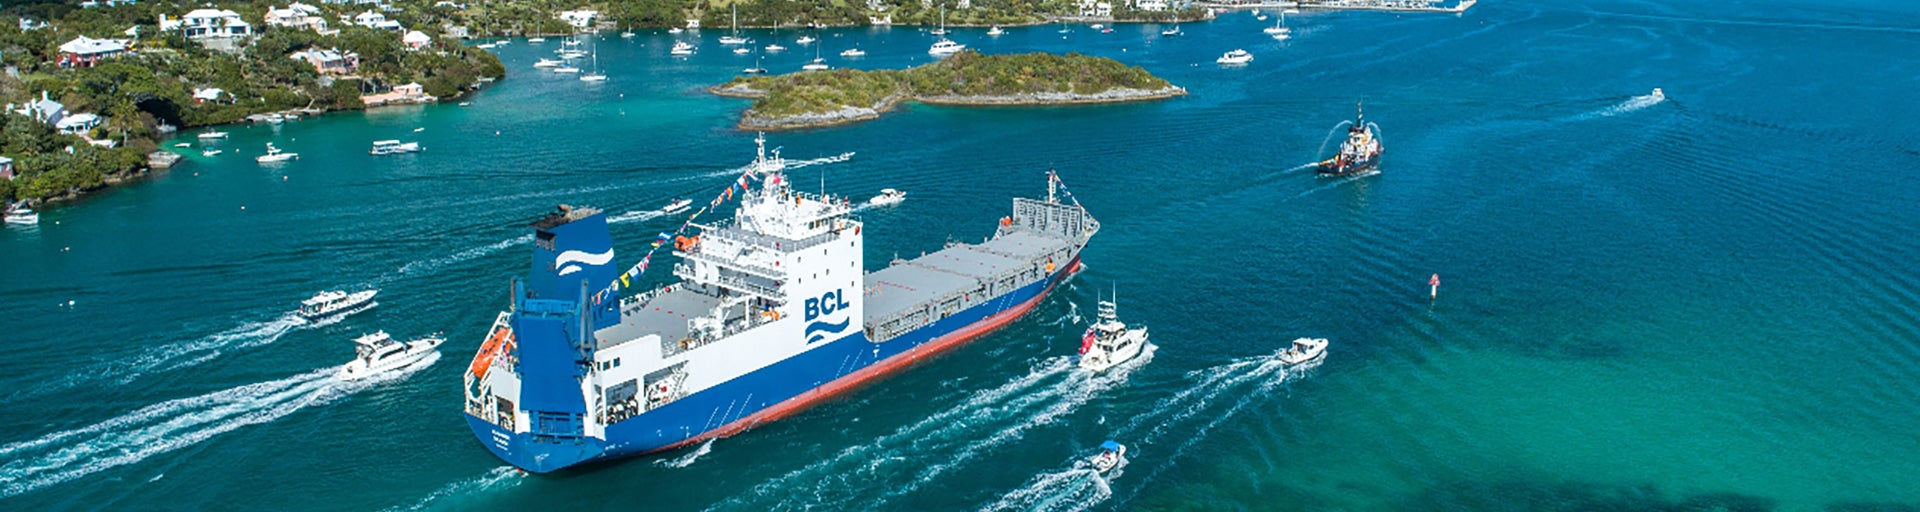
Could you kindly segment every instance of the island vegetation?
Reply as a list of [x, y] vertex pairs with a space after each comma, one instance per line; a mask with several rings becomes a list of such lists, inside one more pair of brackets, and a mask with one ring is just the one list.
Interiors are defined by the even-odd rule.
[[[74, 195], [145, 172], [147, 157], [172, 130], [236, 122], [256, 114], [294, 110], [309, 112], [362, 108], [362, 94], [383, 92], [402, 84], [418, 83], [427, 95], [449, 99], [505, 73], [494, 55], [464, 46], [449, 36], [447, 26], [425, 22], [400, 30], [370, 28], [339, 21], [349, 7], [330, 4], [316, 16], [333, 21], [326, 31], [264, 24], [268, 2], [223, 2], [212, 8], [233, 11], [253, 26], [246, 36], [214, 39], [189, 37], [183, 30], [159, 26], [163, 15], [175, 19], [204, 5], [185, 1], [100, 2], [98, 7], [82, 8], [63, 1], [29, 0], [0, 9], [22, 21], [0, 23], [0, 57], [6, 72], [0, 75], [0, 102], [16, 105], [0, 115], [0, 155], [14, 160], [15, 178], [0, 184], [0, 198], [37, 200]], [[43, 101], [59, 103], [65, 115], [96, 114], [99, 124], [62, 133], [53, 129], [43, 113], [23, 112], [25, 105]], [[72, 64], [63, 46], [82, 37], [110, 41], [120, 50], [87, 65]], [[313, 49], [353, 55], [353, 66], [324, 71], [298, 55]], [[404, 32], [417, 30], [432, 39], [416, 48], [403, 43]]]
[[709, 89], [716, 95], [756, 99], [740, 120], [740, 129], [773, 130], [837, 125], [875, 118], [901, 101], [954, 105], [1056, 105], [1154, 100], [1184, 95], [1186, 91], [1142, 69], [1110, 59], [1076, 54], [1033, 53], [991, 56], [968, 50], [934, 63], [901, 70], [851, 70], [812, 71], [772, 76], [744, 76]]

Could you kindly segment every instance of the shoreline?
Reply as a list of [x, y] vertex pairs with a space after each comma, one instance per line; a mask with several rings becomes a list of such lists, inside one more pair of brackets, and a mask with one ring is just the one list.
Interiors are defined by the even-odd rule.
[[[1112, 104], [1163, 100], [1187, 95], [1189, 91], [1179, 86], [1169, 85], [1161, 89], [1151, 90], [1116, 87], [1097, 93], [1029, 93], [1001, 96], [925, 96], [902, 94], [890, 95], [869, 108], [845, 105], [831, 112], [812, 112], [775, 117], [758, 115], [750, 108], [743, 112], [735, 128], [745, 131], [780, 131], [830, 127], [856, 123], [876, 119], [905, 102], [939, 106], [982, 107], [1034, 107]], [[752, 99], [764, 98], [769, 92], [750, 88], [746, 84], [722, 85], [707, 88], [709, 93], [722, 97]]]

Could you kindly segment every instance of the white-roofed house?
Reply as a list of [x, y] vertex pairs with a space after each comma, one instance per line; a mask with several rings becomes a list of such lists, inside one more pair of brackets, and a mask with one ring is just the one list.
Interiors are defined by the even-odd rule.
[[572, 11], [562, 11], [556, 16], [576, 28], [587, 28], [591, 24], [593, 19], [598, 15], [597, 11], [589, 10], [576, 10]]
[[[242, 19], [238, 13], [230, 10], [205, 8], [192, 11], [183, 16], [177, 25], [188, 38], [195, 39], [241, 37], [253, 35], [252, 25]], [[168, 20], [162, 15], [161, 26], [165, 29], [168, 25]]]
[[82, 68], [91, 67], [101, 60], [121, 55], [128, 52], [128, 41], [109, 39], [92, 39], [84, 36], [80, 36], [60, 46], [59, 66], [67, 68]]
[[197, 104], [216, 103], [233, 103], [233, 96], [220, 88], [212, 88], [196, 88], [192, 96]]
[[295, 2], [284, 8], [270, 8], [264, 17], [266, 25], [299, 29], [309, 29], [323, 34], [338, 33], [328, 29], [326, 21], [318, 8], [310, 5]]
[[407, 32], [402, 38], [403, 44], [410, 50], [416, 51], [431, 45], [432, 41], [432, 37], [418, 30]]
[[369, 10], [357, 15], [353, 19], [354, 24], [370, 28], [382, 30], [391, 30], [398, 31], [403, 29], [402, 25], [396, 21], [389, 20], [382, 14]]
[[81, 134], [101, 124], [102, 120], [98, 115], [90, 113], [79, 113], [66, 116], [55, 124], [55, 128], [62, 133], [71, 134]]

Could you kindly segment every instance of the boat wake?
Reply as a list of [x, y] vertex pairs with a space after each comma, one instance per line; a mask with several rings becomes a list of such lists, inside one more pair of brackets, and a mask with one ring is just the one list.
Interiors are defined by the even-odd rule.
[[14, 392], [4, 401], [9, 402], [50, 394], [105, 379], [124, 385], [148, 374], [187, 368], [212, 360], [228, 350], [247, 348], [272, 343], [294, 329], [310, 325], [305, 321], [290, 312], [278, 318], [263, 322], [247, 322], [233, 328], [195, 340], [172, 343], [151, 348], [134, 357], [98, 363], [74, 370], [62, 378]]
[[1062, 356], [1041, 360], [1029, 373], [994, 388], [974, 392], [958, 404], [864, 444], [849, 447], [836, 454], [755, 486], [751, 492], [720, 503], [709, 509], [778, 509], [831, 508], [855, 505], [882, 508], [884, 503], [912, 492], [955, 469], [963, 467], [996, 448], [1023, 436], [1025, 432], [1072, 412], [1105, 391], [1125, 382], [1129, 374], [1151, 360], [1155, 349], [1150, 344], [1138, 358], [1099, 374], [1077, 370], [1074, 357]]
[[630, 222], [643, 221], [660, 217], [665, 214], [658, 210], [640, 210], [638, 211], [632, 211], [609, 217], [606, 221], [610, 224], [618, 224]]
[[1663, 95], [1650, 94], [1634, 96], [1622, 102], [1606, 108], [1574, 116], [1569, 120], [1578, 121], [1617, 116], [1641, 110], [1661, 103], [1667, 100]]
[[454, 510], [468, 508], [477, 504], [463, 502], [462, 498], [468, 497], [495, 489], [516, 486], [524, 477], [525, 473], [511, 466], [500, 466], [478, 476], [454, 482], [440, 488], [410, 506], [388, 508], [389, 512], [414, 512], [441, 509]]
[[[521, 244], [529, 242], [533, 239], [532, 234], [528, 234], [483, 246], [466, 249], [447, 256], [423, 260], [418, 260], [407, 263], [397, 270], [397, 275], [404, 275], [429, 272], [442, 267], [467, 261], [484, 256]], [[397, 277], [388, 277], [375, 281], [379, 284], [391, 281]]]
[[[1163, 456], [1154, 456], [1162, 462], [1141, 481], [1148, 481], [1191, 446], [1199, 442], [1214, 428], [1230, 419], [1286, 381], [1290, 375], [1279, 358], [1282, 348], [1270, 355], [1246, 358], [1187, 373], [1181, 381], [1193, 383], [1185, 389], [1153, 404], [1126, 424], [1114, 430], [1111, 437], [1128, 441], [1130, 455], [1140, 453], [1140, 447], [1153, 445], [1170, 433], [1179, 433], [1176, 445]], [[1084, 460], [1075, 458], [1072, 469], [1037, 474], [1020, 487], [1005, 493], [995, 501], [982, 506], [981, 510], [1085, 510], [1106, 501], [1113, 495], [1106, 479], [1082, 467]], [[1211, 412], [1210, 407], [1223, 398], [1234, 400], [1223, 412]]]
[[181, 449], [244, 426], [270, 422], [311, 406], [324, 405], [379, 384], [399, 380], [433, 364], [440, 358], [437, 352], [409, 367], [363, 380], [348, 382], [335, 379], [339, 367], [324, 368], [282, 379], [246, 385], [197, 396], [157, 403], [90, 426], [47, 434], [36, 439], [11, 443], [0, 447], [0, 485], [0, 498], [16, 496], [109, 469], [143, 461], [153, 456]]
[[676, 458], [664, 460], [655, 460], [654, 464], [662, 466], [676, 468], [683, 468], [692, 464], [711, 451], [712, 445], [717, 438], [711, 438], [699, 444], [694, 451]]

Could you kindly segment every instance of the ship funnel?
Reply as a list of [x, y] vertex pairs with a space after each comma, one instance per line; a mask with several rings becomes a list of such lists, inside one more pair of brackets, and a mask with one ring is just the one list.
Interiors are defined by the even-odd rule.
[[[574, 301], [579, 299], [581, 289], [598, 290], [609, 286], [618, 275], [609, 227], [603, 213], [596, 209], [561, 205], [553, 212], [533, 223], [536, 233], [525, 298]], [[593, 329], [608, 327], [619, 322], [616, 300], [607, 300], [600, 304], [589, 305], [587, 309], [596, 311]]]

